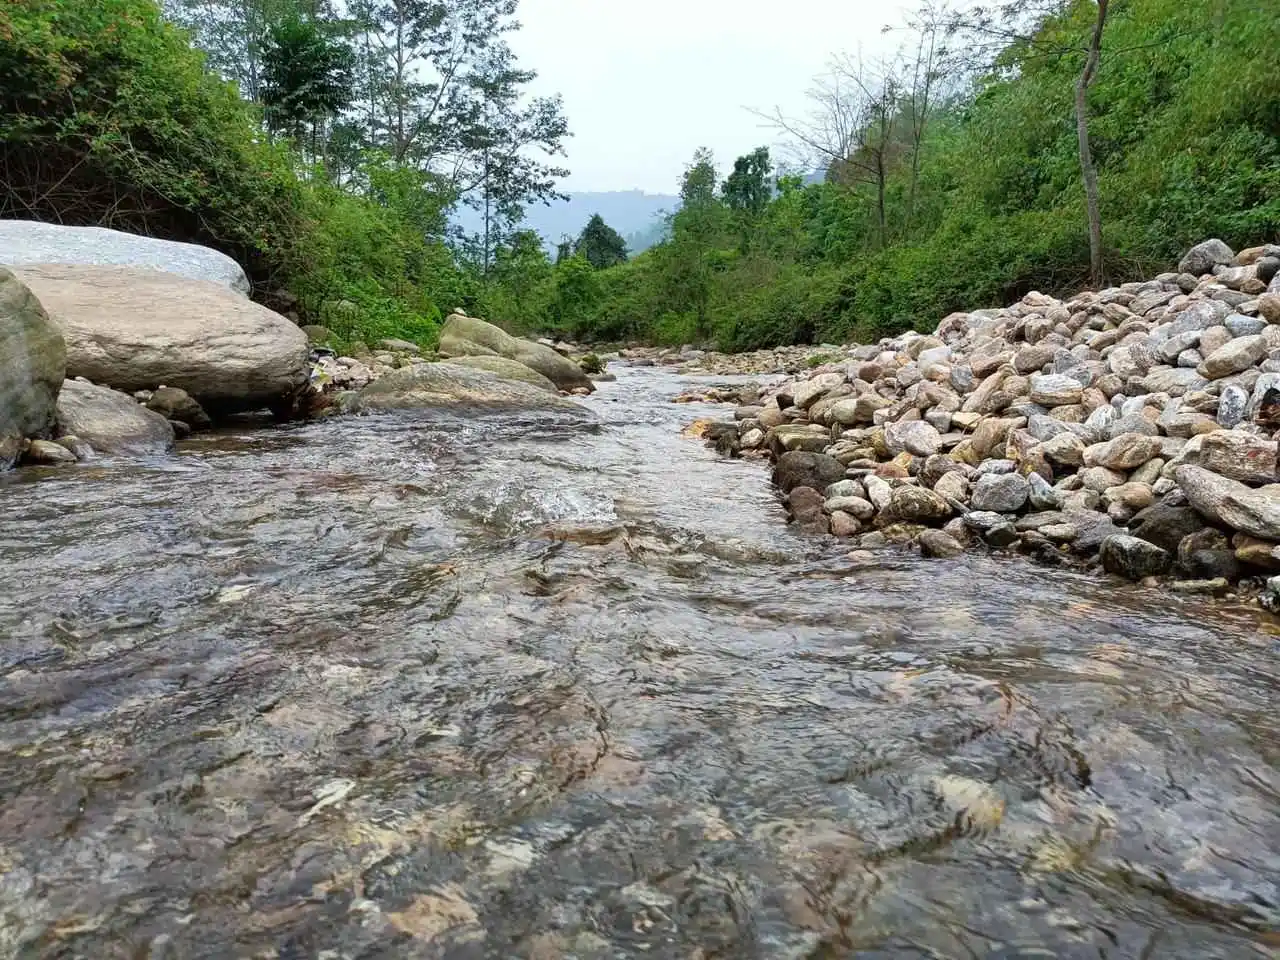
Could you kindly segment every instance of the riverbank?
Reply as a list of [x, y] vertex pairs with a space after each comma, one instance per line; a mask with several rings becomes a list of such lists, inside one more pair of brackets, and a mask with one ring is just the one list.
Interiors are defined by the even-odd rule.
[[[748, 359], [743, 371], [816, 364], [813, 369], [769, 387], [754, 403], [737, 407], [733, 424], [711, 431], [719, 448], [768, 455], [792, 521], [805, 531], [847, 538], [852, 546], [912, 545], [927, 557], [952, 556], [974, 546], [1019, 551], [1045, 564], [1082, 563], [1131, 580], [1162, 581], [1178, 592], [1218, 595], [1239, 591], [1280, 613], [1280, 486], [1276, 437], [1280, 427], [1280, 246], [1235, 253], [1213, 240], [1189, 252], [1179, 272], [1062, 301], [1033, 292], [1008, 309], [950, 315], [932, 335], [909, 334], [865, 346], [774, 352]], [[685, 370], [691, 363], [722, 370], [730, 359], [686, 354], [666, 358]]]

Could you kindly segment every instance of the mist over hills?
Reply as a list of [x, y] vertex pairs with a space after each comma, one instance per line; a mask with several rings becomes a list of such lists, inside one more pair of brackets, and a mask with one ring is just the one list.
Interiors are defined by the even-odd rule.
[[[665, 214], [676, 211], [680, 199], [673, 195], [647, 193], [641, 190], [572, 193], [567, 201], [556, 201], [549, 205], [535, 205], [527, 208], [523, 227], [537, 231], [543, 238], [548, 249], [552, 251], [563, 237], [576, 238], [592, 215], [597, 213], [626, 239], [630, 253], [637, 253], [659, 241], [663, 235]], [[463, 207], [456, 214], [456, 222], [469, 232], [480, 231], [484, 226], [477, 211]]]

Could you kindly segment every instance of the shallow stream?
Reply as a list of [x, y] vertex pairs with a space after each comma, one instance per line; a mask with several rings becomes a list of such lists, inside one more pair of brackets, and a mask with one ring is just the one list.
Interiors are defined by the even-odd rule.
[[931, 563], [902, 553], [851, 561], [837, 544], [790, 533], [761, 464], [724, 460], [680, 432], [691, 419], [726, 410], [669, 403], [690, 382], [656, 370], [624, 369], [591, 399], [598, 427], [541, 418], [379, 417], [226, 432], [189, 442], [170, 460], [12, 473], [0, 480], [0, 956], [115, 958], [1109, 958], [1248, 958], [1280, 955], [1280, 643], [1267, 624], [1247, 611], [984, 555]]

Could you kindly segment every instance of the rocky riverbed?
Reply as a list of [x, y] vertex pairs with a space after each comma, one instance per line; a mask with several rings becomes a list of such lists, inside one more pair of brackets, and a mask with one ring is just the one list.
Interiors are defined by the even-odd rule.
[[[1217, 594], [1243, 589], [1268, 610], [1280, 611], [1280, 480], [1276, 467], [1280, 421], [1280, 246], [1236, 252], [1213, 240], [1190, 251], [1177, 272], [1061, 301], [1033, 292], [1008, 309], [949, 315], [932, 335], [910, 334], [869, 345], [840, 348], [838, 360], [820, 353], [813, 369], [741, 398], [734, 424], [714, 429], [712, 439], [725, 451], [768, 454], [793, 519], [803, 530], [842, 537], [862, 548], [912, 544], [928, 557], [952, 556], [971, 546], [1020, 551], [1047, 565], [1082, 560], [1128, 579], [1164, 578], [1179, 592]], [[774, 369], [803, 362], [792, 349], [775, 358]], [[686, 351], [668, 361], [707, 363]], [[749, 370], [771, 364], [752, 357]]]
[[977, 552], [930, 564], [891, 548], [850, 557], [849, 545], [789, 528], [762, 464], [725, 458], [679, 435], [688, 421], [715, 419], [723, 407], [669, 402], [707, 385], [663, 370], [615, 366], [618, 379], [578, 402], [590, 420], [553, 410], [459, 417], [442, 408], [196, 434], [170, 456], [13, 471], [0, 478], [0, 846], [0, 955], [31, 957], [781, 958], [863, 956], [1265, 958], [1276, 946], [1280, 825], [1273, 628], [1259, 611]]

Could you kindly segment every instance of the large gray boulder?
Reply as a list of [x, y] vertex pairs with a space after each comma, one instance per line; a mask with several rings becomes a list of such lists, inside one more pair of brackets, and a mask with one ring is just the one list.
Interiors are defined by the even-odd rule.
[[71, 227], [32, 221], [0, 220], [0, 264], [16, 267], [37, 264], [113, 265], [151, 268], [184, 277], [212, 282], [247, 297], [251, 285], [243, 270], [235, 260], [213, 249], [197, 245], [156, 239], [98, 227]]
[[57, 403], [57, 428], [60, 435], [74, 436], [87, 443], [97, 452], [111, 454], [150, 455], [164, 453], [174, 445], [174, 430], [165, 418], [139, 404], [130, 396], [108, 388], [78, 380], [67, 380], [62, 386]]
[[18, 457], [24, 439], [48, 433], [54, 427], [56, 398], [65, 375], [66, 355], [62, 337], [30, 290], [10, 272], [0, 268], [0, 469], [7, 469]]
[[1215, 266], [1230, 264], [1234, 258], [1234, 252], [1221, 239], [1210, 239], [1191, 248], [1179, 263], [1179, 272], [1198, 277], [1212, 272]]
[[486, 371], [504, 379], [520, 381], [546, 390], [552, 393], [559, 393], [558, 387], [548, 378], [519, 362], [498, 356], [465, 356], [451, 359], [450, 363], [475, 369]]
[[594, 384], [579, 366], [549, 347], [513, 337], [494, 325], [480, 319], [454, 314], [447, 319], [440, 333], [439, 351], [442, 357], [451, 358], [469, 356], [497, 356], [516, 361], [536, 371], [551, 380], [561, 390], [583, 389], [594, 392]]
[[183, 389], [212, 415], [261, 408], [282, 403], [307, 381], [309, 346], [306, 335], [287, 319], [212, 282], [196, 280], [148, 269], [114, 266], [36, 265], [15, 271], [36, 295], [67, 342], [67, 377], [80, 377], [127, 392], [167, 386]]
[[490, 372], [446, 362], [418, 364], [393, 371], [367, 386], [342, 405], [349, 412], [366, 412], [409, 409], [436, 408], [455, 410], [509, 410], [552, 411], [588, 418], [592, 415], [589, 410], [540, 386], [498, 376]]

